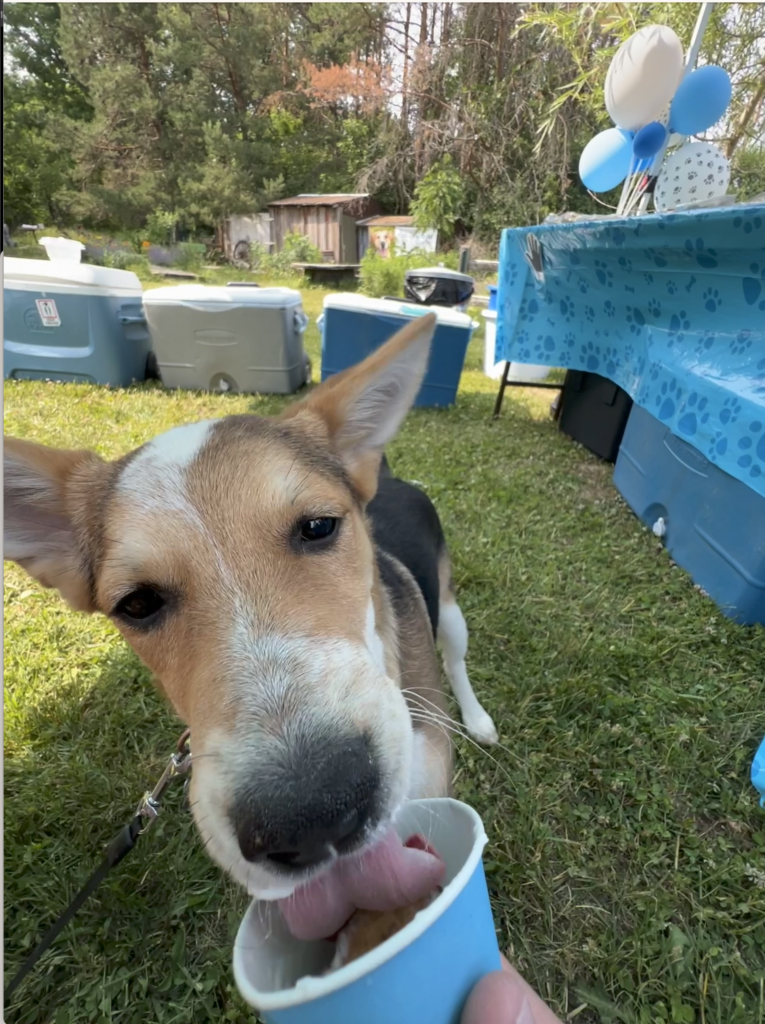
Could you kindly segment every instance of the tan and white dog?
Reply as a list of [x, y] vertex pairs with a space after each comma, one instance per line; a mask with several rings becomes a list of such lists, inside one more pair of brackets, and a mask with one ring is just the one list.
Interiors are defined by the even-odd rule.
[[445, 710], [435, 646], [436, 638], [468, 732], [483, 743], [496, 740], [494, 725], [475, 697], [466, 672], [467, 629], [453, 592], [447, 548], [434, 507], [420, 490], [389, 475], [383, 453], [417, 395], [427, 364], [436, 318], [430, 313], [413, 321], [366, 361], [330, 379], [274, 420], [240, 415], [174, 428], [112, 463], [89, 451], [56, 450], [18, 439], [5, 438], [5, 558], [17, 562], [44, 586], [57, 588], [75, 610], [105, 613], [155, 675], [178, 715], [191, 729], [194, 767], [190, 795], [198, 828], [212, 857], [253, 895], [265, 898], [284, 897], [330, 862], [374, 842], [406, 798], [445, 795], [451, 784], [451, 750], [447, 732], [437, 722]]

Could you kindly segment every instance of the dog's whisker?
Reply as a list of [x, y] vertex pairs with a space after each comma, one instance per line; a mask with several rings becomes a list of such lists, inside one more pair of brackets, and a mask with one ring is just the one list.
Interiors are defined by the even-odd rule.
[[[402, 692], [412, 700], [419, 702], [419, 710], [426, 712], [449, 725], [462, 736], [472, 742], [484, 753], [492, 759], [495, 760], [485, 747], [477, 742], [466, 731], [466, 727], [455, 719], [433, 702], [425, 698], [421, 694], [410, 689], [403, 689]], [[505, 745], [497, 742], [493, 746], [512, 757], [519, 765], [522, 761], [512, 750]]]
[[502, 763], [463, 729], [451, 720], [445, 720], [424, 709], [410, 711], [413, 720], [431, 724], [441, 729], [446, 735], [450, 732], [458, 736], [472, 745], [494, 763], [510, 782], [514, 781], [511, 775]]

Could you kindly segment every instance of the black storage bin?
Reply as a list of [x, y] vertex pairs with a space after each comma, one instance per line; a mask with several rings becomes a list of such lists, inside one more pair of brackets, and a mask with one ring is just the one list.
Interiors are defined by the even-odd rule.
[[466, 303], [473, 295], [475, 282], [469, 275], [439, 267], [415, 269], [405, 272], [404, 293], [407, 300], [421, 305], [453, 307]]
[[601, 458], [613, 464], [616, 460], [633, 401], [625, 391], [608, 379], [591, 372], [569, 370], [566, 375], [558, 420], [560, 430]]

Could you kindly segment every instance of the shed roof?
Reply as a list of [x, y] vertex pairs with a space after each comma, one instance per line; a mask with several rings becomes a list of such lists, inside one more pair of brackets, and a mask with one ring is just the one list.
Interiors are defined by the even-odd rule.
[[279, 206], [333, 206], [344, 205], [362, 199], [369, 199], [369, 193], [362, 193], [358, 194], [304, 194], [289, 198], [270, 202], [268, 207]]
[[370, 227], [397, 226], [412, 226], [414, 221], [413, 216], [395, 215], [379, 215], [357, 221], [357, 225]]

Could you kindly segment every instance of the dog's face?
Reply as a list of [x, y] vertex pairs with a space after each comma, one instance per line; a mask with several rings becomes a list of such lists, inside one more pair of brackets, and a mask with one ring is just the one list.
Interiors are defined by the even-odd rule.
[[390, 232], [383, 230], [378, 230], [373, 233], [373, 243], [376, 250], [381, 256], [386, 256], [389, 252], [391, 240], [391, 236]]
[[327, 382], [276, 421], [242, 416], [177, 427], [113, 464], [91, 453], [58, 451], [8, 438], [5, 444], [5, 557], [17, 561], [44, 585], [57, 587], [76, 609], [106, 613], [156, 676], [180, 717], [191, 727], [194, 762], [191, 791], [194, 816], [211, 855], [255, 896], [283, 896], [335, 855], [361, 847], [391, 815], [409, 788], [413, 742], [411, 722], [384, 634], [386, 618], [364, 506], [374, 494], [381, 452], [398, 428], [416, 394], [425, 370], [436, 318], [431, 315], [416, 320], [367, 361]]

